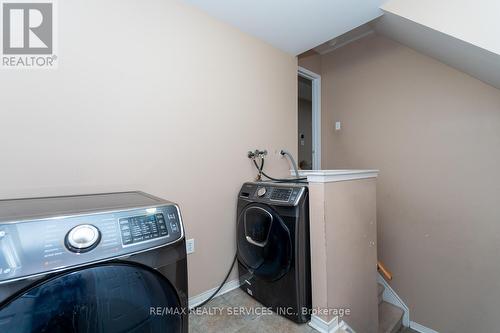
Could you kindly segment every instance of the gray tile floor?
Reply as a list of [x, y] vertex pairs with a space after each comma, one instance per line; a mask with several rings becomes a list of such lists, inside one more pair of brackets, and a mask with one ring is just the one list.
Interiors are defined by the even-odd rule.
[[[238, 288], [228, 293], [214, 299], [196, 312], [191, 314], [189, 320], [189, 329], [190, 333], [247, 333], [255, 332], [264, 333], [314, 333], [316, 331], [306, 324], [298, 325], [284, 318], [273, 313], [245, 313], [244, 309], [262, 309], [262, 305], [249, 296]], [[400, 333], [416, 333], [415, 331], [407, 329]], [[242, 308], [239, 314], [235, 312]]]
[[[249, 296], [239, 288], [216, 298], [207, 304], [196, 313], [190, 315], [189, 324], [189, 331], [192, 333], [244, 333], [248, 332], [271, 333], [311, 333], [316, 332], [306, 324], [298, 325], [289, 320], [277, 315], [273, 313], [256, 313], [246, 312], [236, 313], [237, 309], [261, 309], [262, 305]], [[212, 315], [206, 312], [212, 310]], [[205, 311], [203, 314], [202, 309]]]

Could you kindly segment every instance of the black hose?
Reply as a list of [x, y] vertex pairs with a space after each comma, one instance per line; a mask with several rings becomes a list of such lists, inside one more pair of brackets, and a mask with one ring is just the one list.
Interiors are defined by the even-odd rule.
[[[261, 157], [261, 161], [260, 166], [258, 169], [259, 173], [259, 181], [262, 177], [263, 169], [265, 160], [263, 159], [265, 158]], [[255, 160], [254, 161], [255, 163]]]
[[193, 308], [193, 310], [195, 310], [203, 306], [213, 299], [222, 288], [227, 281], [233, 269], [237, 259], [237, 254], [235, 254], [233, 261], [229, 270], [223, 281], [216, 291], [207, 299], [198, 305]]
[[[253, 161], [253, 162], [259, 173], [260, 174], [264, 175], [265, 177], [273, 181], [282, 182], [295, 182], [299, 180], [305, 180], [308, 178], [302, 178], [286, 179], [274, 178], [268, 175], [260, 168], [254, 158]], [[263, 167], [264, 162], [263, 164], [264, 159], [262, 158], [261, 166]]]

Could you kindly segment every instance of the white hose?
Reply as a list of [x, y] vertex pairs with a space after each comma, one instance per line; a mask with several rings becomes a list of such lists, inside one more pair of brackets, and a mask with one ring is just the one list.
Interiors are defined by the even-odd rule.
[[281, 155], [286, 155], [289, 159], [290, 160], [295, 173], [296, 178], [300, 178], [298, 170], [297, 165], [294, 158], [293, 158], [292, 154], [285, 150], [281, 150]]

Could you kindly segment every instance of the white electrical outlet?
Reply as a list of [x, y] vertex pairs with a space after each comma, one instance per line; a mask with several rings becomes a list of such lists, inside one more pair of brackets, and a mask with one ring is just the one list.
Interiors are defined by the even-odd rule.
[[341, 130], [341, 123], [342, 122], [339, 121], [335, 122], [335, 130]]
[[188, 239], [186, 242], [186, 250], [187, 254], [189, 254], [195, 252], [195, 240], [193, 239]]

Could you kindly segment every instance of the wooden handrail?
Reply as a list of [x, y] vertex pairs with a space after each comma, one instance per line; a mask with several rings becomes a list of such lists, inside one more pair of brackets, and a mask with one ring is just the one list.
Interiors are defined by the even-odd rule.
[[392, 274], [379, 260], [377, 263], [377, 268], [383, 275], [387, 280], [392, 280]]

